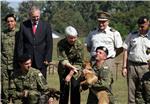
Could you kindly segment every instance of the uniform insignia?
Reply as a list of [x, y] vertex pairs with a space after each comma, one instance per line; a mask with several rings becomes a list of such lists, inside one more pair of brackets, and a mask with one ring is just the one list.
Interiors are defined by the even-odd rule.
[[97, 30], [97, 27], [95, 27], [92, 29], [93, 31]]
[[149, 48], [146, 50], [146, 54], [149, 55], [150, 53], [150, 48]]
[[137, 31], [133, 31], [132, 34], [137, 34], [139, 32]]
[[115, 32], [116, 30], [114, 28], [110, 28], [110, 31]]
[[105, 52], [107, 50], [105, 46], [103, 49]]
[[108, 66], [104, 66], [104, 69], [108, 69]]
[[42, 73], [40, 73], [37, 75], [41, 77], [42, 75]]

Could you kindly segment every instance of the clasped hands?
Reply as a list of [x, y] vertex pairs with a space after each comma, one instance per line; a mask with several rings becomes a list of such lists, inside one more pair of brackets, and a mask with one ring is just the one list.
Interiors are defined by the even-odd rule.
[[29, 90], [23, 90], [20, 94], [21, 97], [28, 97], [29, 93]]

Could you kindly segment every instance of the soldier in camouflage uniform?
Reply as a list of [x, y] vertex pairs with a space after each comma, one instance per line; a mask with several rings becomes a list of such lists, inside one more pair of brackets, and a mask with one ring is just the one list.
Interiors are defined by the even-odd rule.
[[[59, 104], [68, 104], [69, 92], [69, 87], [71, 87], [71, 100], [71, 104], [80, 104], [80, 82], [79, 73], [81, 70], [82, 63], [83, 59], [83, 48], [81, 43], [77, 38], [77, 32], [75, 28], [71, 26], [67, 26], [65, 30], [66, 34], [66, 38], [63, 39], [58, 42], [57, 47], [59, 63], [58, 67], [58, 71], [60, 82], [60, 90], [61, 92]], [[71, 83], [71, 86], [70, 85]]]
[[[96, 50], [96, 54], [95, 59], [96, 61], [94, 65], [92, 66], [93, 70], [98, 78], [98, 81], [94, 84], [89, 87], [89, 93], [88, 97], [87, 104], [98, 104], [98, 99], [101, 100], [101, 98], [98, 98], [96, 95], [97, 91], [98, 92], [106, 91], [108, 96], [109, 102], [109, 104], [113, 104], [114, 103], [112, 94], [111, 90], [111, 86], [113, 82], [112, 72], [111, 71], [108, 66], [105, 62], [106, 58], [107, 58], [108, 52], [107, 48], [103, 46], [99, 46], [101, 47], [97, 47]], [[83, 73], [84, 72], [85, 73], [89, 70], [84, 69]]]
[[48, 85], [45, 78], [44, 77], [40, 71], [31, 67], [31, 56], [26, 54], [24, 54], [18, 58], [18, 61], [20, 66], [19, 70], [15, 71], [12, 76], [11, 84], [10, 85], [11, 89], [9, 91], [11, 98], [15, 104], [17, 103], [20, 104], [39, 104], [39, 100], [40, 96], [44, 94], [48, 89]]
[[8, 14], [5, 18], [6, 23], [8, 28], [2, 32], [1, 49], [1, 74], [2, 72], [1, 76], [2, 80], [1, 78], [2, 92], [2, 101], [4, 104], [8, 102], [8, 93], [9, 85], [10, 77], [13, 71], [14, 67], [14, 63], [15, 57], [14, 58], [15, 50], [15, 41], [17, 32], [16, 27], [16, 16], [15, 18], [14, 14]]

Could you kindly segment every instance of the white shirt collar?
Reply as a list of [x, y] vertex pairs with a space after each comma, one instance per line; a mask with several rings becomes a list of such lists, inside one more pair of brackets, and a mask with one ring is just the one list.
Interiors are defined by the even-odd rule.
[[[32, 26], [34, 24], [32, 20], [31, 19]], [[38, 25], [38, 22], [40, 21], [36, 21], [36, 25]]]
[[[106, 33], [110, 31], [110, 27], [108, 25], [103, 32]], [[99, 32], [101, 32], [98, 27], [97, 30]]]
[[[144, 37], [146, 37], [150, 36], [150, 30], [148, 30], [148, 31], [145, 35], [141, 35]], [[139, 32], [138, 33], [141, 37], [140, 33]]]

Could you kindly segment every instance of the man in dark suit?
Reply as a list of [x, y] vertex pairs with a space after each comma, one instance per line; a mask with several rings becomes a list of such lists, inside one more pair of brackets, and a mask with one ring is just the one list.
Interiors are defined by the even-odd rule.
[[20, 56], [25, 53], [27, 53], [31, 55], [32, 57], [32, 67], [39, 69], [41, 69], [40, 70], [46, 79], [46, 74], [47, 64], [52, 61], [52, 52], [53, 46], [52, 33], [50, 25], [46, 22], [40, 20], [40, 9], [38, 7], [34, 6], [30, 8], [29, 15], [30, 18], [22, 23], [20, 26], [20, 32], [18, 40], [17, 49], [18, 56]]

